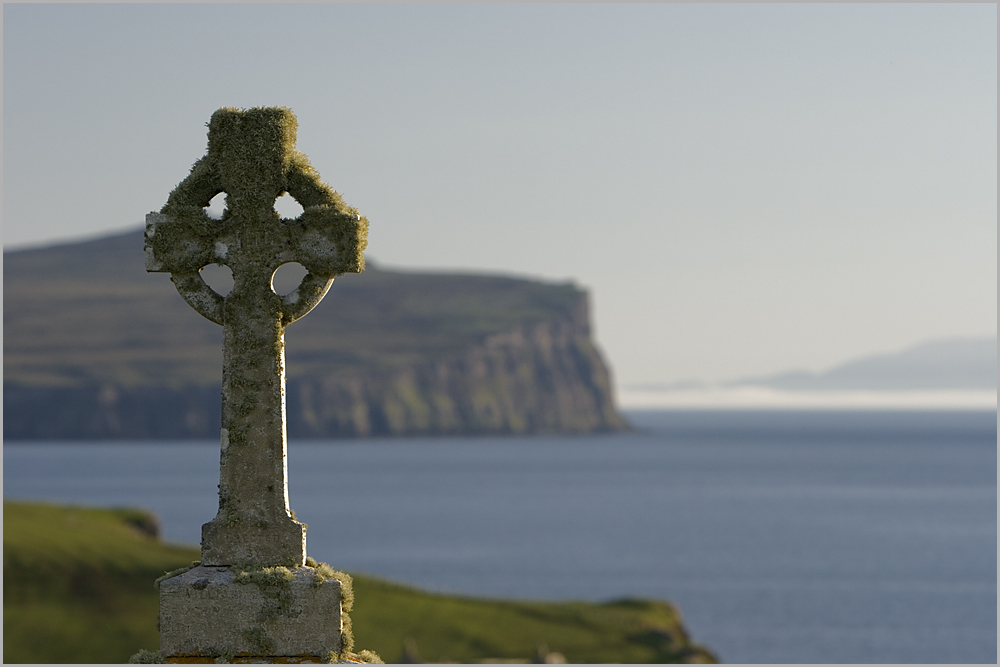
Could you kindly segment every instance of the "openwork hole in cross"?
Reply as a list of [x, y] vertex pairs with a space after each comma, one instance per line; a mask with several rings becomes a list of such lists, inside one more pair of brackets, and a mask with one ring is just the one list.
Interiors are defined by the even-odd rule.
[[234, 280], [232, 272], [228, 266], [216, 264], [209, 264], [200, 270], [201, 276], [205, 283], [221, 296], [227, 296], [231, 291], [234, 285]]
[[275, 210], [282, 219], [294, 219], [299, 217], [303, 212], [303, 207], [289, 194], [285, 193], [276, 200], [274, 206]]
[[211, 200], [209, 205], [204, 209], [208, 217], [214, 220], [221, 220], [226, 206], [226, 198], [227, 196], [225, 192], [220, 192]]
[[272, 277], [272, 289], [279, 295], [284, 296], [297, 289], [308, 272], [304, 266], [296, 262], [289, 262], [278, 267]]

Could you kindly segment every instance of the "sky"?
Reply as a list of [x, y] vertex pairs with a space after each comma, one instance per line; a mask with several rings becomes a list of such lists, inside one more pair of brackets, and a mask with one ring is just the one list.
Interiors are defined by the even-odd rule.
[[659, 4], [347, 5], [337, 4], [5, 4], [3, 8], [3, 244], [6, 251], [136, 230], [206, 151], [206, 122], [218, 107], [288, 106], [299, 117], [298, 145], [322, 177], [370, 220], [368, 257], [383, 268], [499, 273], [576, 284], [589, 291], [596, 336], [619, 386], [732, 379], [799, 369], [819, 371], [862, 355], [891, 352], [935, 338], [995, 336], [997, 319], [997, 8], [995, 4]]

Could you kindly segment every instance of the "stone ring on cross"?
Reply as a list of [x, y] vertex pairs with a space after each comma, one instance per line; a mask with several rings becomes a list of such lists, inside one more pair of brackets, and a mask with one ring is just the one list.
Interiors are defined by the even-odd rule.
[[[267, 297], [278, 311], [285, 326], [306, 314], [322, 299], [335, 276], [364, 269], [363, 251], [367, 240], [367, 220], [345, 204], [339, 194], [321, 181], [305, 155], [295, 150], [297, 120], [287, 108], [257, 108], [244, 111], [225, 107], [215, 112], [210, 120], [208, 153], [194, 165], [189, 176], [172, 192], [161, 212], [147, 215], [145, 247], [147, 271], [169, 272], [181, 296], [199, 313], [218, 324], [224, 324], [226, 298], [211, 290], [199, 272], [210, 263], [226, 265], [233, 271], [234, 287], [231, 295], [240, 299], [241, 293], [260, 282], [261, 274], [270, 271], [267, 281], [281, 264], [296, 261], [309, 271], [298, 288], [286, 296]], [[275, 200], [287, 191], [304, 209], [297, 219], [282, 221], [274, 208]], [[213, 198], [224, 191], [228, 203], [221, 221], [211, 220], [205, 210]]]
[[[178, 292], [197, 312], [224, 327], [224, 347], [219, 514], [202, 529], [202, 563], [207, 566], [253, 563], [272, 565], [302, 565], [305, 558], [305, 526], [294, 519], [288, 508], [285, 417], [284, 328], [310, 311], [323, 298], [337, 274], [363, 271], [368, 221], [318, 178], [305, 155], [295, 150], [297, 120], [287, 108], [218, 109], [208, 124], [208, 150], [171, 194], [161, 212], [147, 214], [144, 246], [147, 272], [169, 272]], [[298, 261], [308, 272], [297, 289], [282, 297], [272, 289], [272, 278], [279, 265]], [[232, 269], [234, 283], [229, 295], [221, 296], [205, 283], [199, 271], [213, 262]], [[273, 207], [278, 197], [287, 192], [304, 208], [301, 216], [283, 221]], [[221, 220], [212, 220], [204, 210], [217, 194], [227, 193], [226, 209]]]

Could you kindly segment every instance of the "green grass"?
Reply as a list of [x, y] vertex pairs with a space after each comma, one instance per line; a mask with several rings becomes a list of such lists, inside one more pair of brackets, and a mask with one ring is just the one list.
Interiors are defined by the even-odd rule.
[[158, 649], [157, 615], [159, 598], [151, 582], [166, 571], [200, 558], [198, 549], [164, 544], [137, 528], [135, 521], [146, 516], [136, 511], [99, 510], [4, 502], [4, 662], [123, 662], [142, 647]]
[[[165, 544], [149, 535], [149, 516], [139, 511], [75, 508], [4, 501], [4, 662], [122, 662], [141, 649], [157, 650], [158, 595], [152, 583], [159, 575], [200, 558], [197, 548]], [[553, 603], [480, 599], [437, 595], [355, 573], [353, 623], [356, 650], [372, 649], [390, 663], [402, 659], [404, 641], [411, 641], [423, 660], [468, 662], [490, 658], [531, 659], [542, 642], [571, 662], [713, 662], [712, 654], [689, 641], [676, 608], [662, 601], [632, 600], [600, 604], [580, 602]]]
[[354, 575], [355, 605], [352, 613], [357, 647], [374, 649], [387, 661], [400, 661], [404, 639], [414, 640], [420, 657], [425, 660], [470, 662], [489, 658], [530, 659], [541, 643], [564, 655], [568, 662], [583, 663], [625, 662], [635, 663], [682, 662], [687, 661], [714, 662], [712, 655], [703, 648], [693, 645], [687, 636], [676, 608], [664, 601], [632, 600], [600, 604], [581, 602], [556, 603], [481, 599], [437, 595], [371, 578]]

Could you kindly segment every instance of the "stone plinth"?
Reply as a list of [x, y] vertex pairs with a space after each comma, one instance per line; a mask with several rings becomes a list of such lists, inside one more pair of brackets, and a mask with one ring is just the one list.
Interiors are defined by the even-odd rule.
[[310, 567], [287, 568], [273, 567], [249, 569], [199, 566], [160, 583], [160, 651], [169, 662], [187, 662], [194, 658], [253, 658], [264, 661], [325, 661], [331, 651], [340, 653], [342, 641], [341, 582], [334, 578], [324, 578], [322, 570]]

